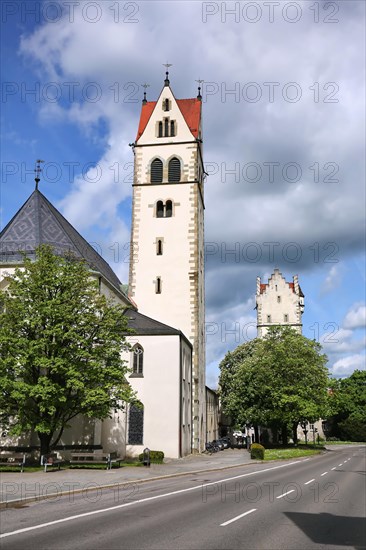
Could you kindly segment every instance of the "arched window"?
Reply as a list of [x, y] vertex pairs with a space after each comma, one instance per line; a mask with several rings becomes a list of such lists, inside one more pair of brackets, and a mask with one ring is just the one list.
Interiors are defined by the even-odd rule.
[[170, 123], [170, 136], [173, 137], [175, 136], [175, 121], [172, 120]]
[[163, 253], [163, 244], [161, 239], [160, 238], [157, 242], [157, 255], [162, 255]]
[[144, 409], [142, 404], [137, 405], [131, 404], [129, 408], [129, 419], [128, 440], [128, 444], [133, 445], [143, 445], [143, 436], [144, 414]]
[[172, 217], [172, 202], [173, 201], [169, 200], [166, 202], [165, 213], [165, 217]]
[[169, 120], [170, 119], [166, 118], [164, 120], [164, 136], [167, 137], [169, 136]]
[[171, 183], [176, 182], [180, 182], [181, 176], [181, 165], [179, 159], [175, 157], [174, 157], [169, 161], [168, 170], [168, 182]]
[[164, 205], [162, 201], [158, 201], [156, 205], [156, 217], [159, 218], [160, 218], [164, 217]]
[[151, 175], [150, 180], [151, 178], [151, 183], [162, 183], [163, 179], [163, 164], [161, 160], [159, 159], [154, 159], [151, 164]]
[[143, 361], [144, 351], [141, 345], [137, 344], [138, 345], [135, 345], [132, 351], [133, 355], [133, 363], [132, 374], [135, 375], [143, 375]]
[[158, 124], [158, 137], [163, 137], [163, 124], [161, 120]]
[[159, 277], [157, 277], [156, 282], [156, 294], [160, 294], [161, 292], [161, 278]]
[[169, 99], [165, 99], [164, 102], [164, 111], [168, 111], [170, 110], [169, 107]]

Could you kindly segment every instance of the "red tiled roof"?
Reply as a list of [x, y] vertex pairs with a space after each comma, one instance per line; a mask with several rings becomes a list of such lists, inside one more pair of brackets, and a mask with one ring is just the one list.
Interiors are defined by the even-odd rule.
[[287, 283], [292, 290], [294, 292], [295, 292], [294, 285], [294, 283], [290, 283], [292, 282], [288, 283]]
[[260, 287], [260, 293], [263, 294], [261, 293], [265, 292], [267, 286], [269, 285], [265, 284], [262, 284], [261, 282]]
[[[189, 99], [176, 100], [180, 110], [192, 134], [197, 138], [199, 132], [201, 109], [201, 101], [196, 98]], [[142, 105], [139, 126], [137, 134], [136, 141], [140, 138], [143, 133], [155, 107], [157, 102], [148, 102]]]

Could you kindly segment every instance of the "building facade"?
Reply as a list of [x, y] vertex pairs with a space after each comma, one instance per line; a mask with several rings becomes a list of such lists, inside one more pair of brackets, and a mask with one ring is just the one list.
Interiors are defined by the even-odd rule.
[[283, 326], [290, 326], [298, 332], [302, 334], [302, 316], [304, 309], [304, 295], [300, 287], [297, 274], [293, 278], [293, 282], [287, 282], [278, 269], [275, 269], [267, 283], [262, 283], [260, 277], [257, 277], [256, 294], [257, 324], [257, 335], [259, 338], [264, 337], [270, 326], [280, 325]]
[[129, 294], [140, 310], [150, 316], [178, 329], [187, 336], [193, 347], [192, 368], [192, 449], [199, 452], [204, 449], [206, 430], [205, 381], [205, 343], [204, 339], [205, 313], [204, 278], [204, 171], [202, 153], [201, 97], [179, 100], [173, 94], [167, 73], [163, 88], [157, 101], [143, 101], [137, 137], [133, 144], [134, 158], [134, 169], [129, 286]]

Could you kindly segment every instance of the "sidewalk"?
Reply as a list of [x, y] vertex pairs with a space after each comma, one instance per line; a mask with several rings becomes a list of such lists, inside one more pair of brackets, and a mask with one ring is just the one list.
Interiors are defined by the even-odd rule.
[[1, 472], [0, 508], [48, 498], [58, 498], [67, 493], [84, 493], [97, 489], [100, 493], [103, 488], [107, 489], [120, 486], [123, 490], [131, 489], [132, 484], [162, 478], [215, 470], [255, 463], [257, 462], [250, 459], [250, 455], [245, 449], [227, 449], [211, 455], [204, 454], [196, 455], [190, 455], [181, 459], [169, 459], [165, 464], [153, 464], [149, 467], [123, 467], [111, 470], [83, 469], [72, 469], [50, 470], [46, 473], [42, 471], [38, 472]]

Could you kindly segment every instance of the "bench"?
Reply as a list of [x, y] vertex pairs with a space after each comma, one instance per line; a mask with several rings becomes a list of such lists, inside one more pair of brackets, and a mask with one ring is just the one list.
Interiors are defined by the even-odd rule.
[[59, 471], [60, 467], [63, 462], [62, 460], [58, 458], [57, 453], [49, 453], [51, 454], [43, 455], [41, 457], [41, 465], [44, 466], [44, 472], [47, 472], [47, 468], [57, 466]]
[[24, 468], [25, 462], [25, 453], [3, 453], [5, 454], [0, 454], [0, 466], [5, 466], [20, 467], [22, 473]]
[[106, 469], [111, 469], [113, 463], [120, 463], [123, 459], [117, 456], [116, 452], [109, 453], [105, 453], [101, 451], [93, 451], [91, 452], [86, 452], [72, 453], [71, 456], [70, 465], [77, 465], [106, 464]]

